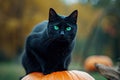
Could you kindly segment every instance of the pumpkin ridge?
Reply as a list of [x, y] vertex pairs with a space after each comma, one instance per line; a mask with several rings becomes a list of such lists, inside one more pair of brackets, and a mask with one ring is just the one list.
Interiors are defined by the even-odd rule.
[[[89, 74], [85, 72], [82, 72], [78, 71], [80, 72], [76, 71], [77, 72], [79, 73], [77, 74], [82, 74], [82, 77], [83, 75], [86, 80], [92, 79], [90, 80], [95, 80], [92, 76], [91, 78], [91, 74], [90, 76]], [[80, 77], [80, 76], [79, 75], [79, 77]]]
[[74, 74], [77, 74], [72, 72], [74, 71], [69, 71], [70, 74], [73, 80], [80, 80], [81, 78], [80, 79]]
[[[66, 71], [61, 72], [62, 75], [62, 79], [59, 80], [71, 80]], [[63, 72], [64, 72], [64, 73], [63, 74]]]
[[34, 72], [29, 74], [22, 78], [24, 79], [21, 80], [96, 80], [94, 78], [87, 73], [82, 71], [72, 70], [70, 71], [59, 71], [55, 72], [45, 75], [43, 74], [38, 72]]
[[78, 74], [77, 75], [78, 71], [76, 74], [76, 71], [74, 70], [72, 70], [72, 74], [73, 72], [74, 74], [78, 79], [85, 80], [82, 74], [82, 78], [81, 75], [78, 75], [82, 73], [78, 72], [80, 73]]
[[[65, 71], [66, 76], [70, 79], [68, 80], [73, 80], [72, 76], [71, 78], [72, 75], [68, 72], [70, 71]], [[64, 79], [66, 80], [66, 78]]]

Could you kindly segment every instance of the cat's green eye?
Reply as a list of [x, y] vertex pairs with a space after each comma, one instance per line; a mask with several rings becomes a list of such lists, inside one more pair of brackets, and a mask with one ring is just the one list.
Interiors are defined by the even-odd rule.
[[71, 27], [67, 27], [66, 30], [69, 31], [71, 30]]
[[59, 27], [58, 26], [54, 26], [55, 31], [56, 30], [59, 30]]

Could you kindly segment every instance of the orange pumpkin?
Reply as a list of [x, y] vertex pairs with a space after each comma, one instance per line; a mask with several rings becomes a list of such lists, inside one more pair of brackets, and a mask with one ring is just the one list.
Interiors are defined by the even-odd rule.
[[42, 75], [44, 74], [38, 72], [34, 72], [29, 74], [22, 78], [24, 79], [21, 80], [96, 80], [94, 78], [87, 73], [85, 72], [73, 70], [69, 71], [62, 71], [54, 72], [50, 74], [46, 75]]
[[107, 56], [97, 55], [93, 55], [95, 56], [91, 56], [86, 59], [84, 63], [84, 67], [86, 71], [95, 71], [96, 70], [95, 65], [95, 63], [98, 63], [103, 64], [107, 66], [112, 66], [113, 64], [112, 60]]

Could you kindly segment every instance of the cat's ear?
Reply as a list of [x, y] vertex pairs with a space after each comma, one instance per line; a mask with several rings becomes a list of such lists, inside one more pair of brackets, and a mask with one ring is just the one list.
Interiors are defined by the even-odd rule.
[[73, 11], [67, 18], [73, 23], [76, 23], [77, 22], [78, 10]]
[[50, 8], [49, 11], [49, 19], [50, 23], [51, 21], [55, 21], [58, 16], [54, 9], [52, 8]]

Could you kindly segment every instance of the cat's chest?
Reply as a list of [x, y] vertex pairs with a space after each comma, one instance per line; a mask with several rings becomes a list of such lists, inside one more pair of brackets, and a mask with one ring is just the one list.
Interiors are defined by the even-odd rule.
[[46, 53], [48, 52], [52, 54], [60, 53], [64, 53], [69, 47], [69, 46], [70, 45], [65, 42], [56, 42], [52, 41], [54, 42], [48, 42], [50, 43], [43, 44], [44, 49]]

